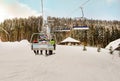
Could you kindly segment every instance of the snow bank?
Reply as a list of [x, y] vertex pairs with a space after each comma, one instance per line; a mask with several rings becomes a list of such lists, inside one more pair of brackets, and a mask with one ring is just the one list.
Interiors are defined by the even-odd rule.
[[28, 40], [21, 40], [20, 43], [25, 45], [30, 44]]
[[12, 42], [0, 42], [0, 48], [7, 48], [9, 47], [12, 48], [10, 47], [17, 48], [21, 46], [27, 46], [31, 44], [27, 41], [29, 40], [23, 40], [19, 42], [18, 41]]
[[5, 55], [3, 56], [9, 57], [10, 55], [10, 58], [12, 54], [13, 56], [12, 55], [13, 59], [15, 54], [15, 57], [17, 55], [22, 57], [23, 56], [27, 55], [27, 52], [29, 55], [29, 52], [33, 52], [31, 50], [31, 46], [29, 42], [27, 40], [23, 40], [19, 42], [18, 41], [12, 42], [0, 42], [0, 55]]
[[109, 43], [105, 48], [106, 49], [110, 49], [111, 45], [114, 51], [117, 47], [118, 49], [118, 47], [120, 43], [120, 38], [116, 40]]

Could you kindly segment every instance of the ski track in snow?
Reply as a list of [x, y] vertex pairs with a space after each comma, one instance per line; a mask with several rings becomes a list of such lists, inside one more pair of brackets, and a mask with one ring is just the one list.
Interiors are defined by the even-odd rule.
[[55, 51], [55, 55], [48, 56], [42, 55], [34, 55], [33, 51], [31, 51], [29, 42], [24, 41], [20, 42], [6, 42], [4, 43], [0, 42], [0, 81], [120, 81], [120, 58], [118, 57], [118, 53], [116, 50], [113, 55], [110, 55], [108, 50], [102, 49], [101, 52], [97, 52], [97, 48], [91, 47], [87, 47], [87, 51], [83, 51], [83, 47], [81, 46], [65, 46], [57, 45], [57, 50]]

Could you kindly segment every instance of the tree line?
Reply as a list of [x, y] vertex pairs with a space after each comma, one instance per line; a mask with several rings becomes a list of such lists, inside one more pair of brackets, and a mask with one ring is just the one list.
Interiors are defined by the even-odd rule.
[[[49, 27], [50, 25], [51, 31], [51, 32], [55, 34], [57, 43], [59, 44], [62, 40], [69, 36], [70, 36], [80, 41], [82, 43], [86, 42], [85, 43], [90, 46], [98, 46], [100, 43], [101, 47], [105, 47], [108, 43], [116, 39], [120, 38], [120, 21], [112, 21], [100, 20], [86, 19], [82, 20], [84, 19], [68, 18], [60, 18], [48, 16], [47, 18], [48, 22]], [[30, 41], [31, 35], [34, 33], [40, 32], [38, 30], [38, 28], [42, 29], [42, 24], [43, 20], [41, 16], [37, 17], [31, 16], [32, 17], [25, 18], [21, 18], [7, 19], [3, 22], [0, 25], [0, 36], [2, 39], [2, 41], [19, 41], [24, 39], [28, 39], [26, 40]], [[89, 28], [89, 30], [72, 30], [73, 25], [74, 26], [88, 26]], [[67, 28], [71, 29], [70, 31], [66, 32], [58, 32], [54, 31], [58, 28], [63, 28], [63, 29]]]

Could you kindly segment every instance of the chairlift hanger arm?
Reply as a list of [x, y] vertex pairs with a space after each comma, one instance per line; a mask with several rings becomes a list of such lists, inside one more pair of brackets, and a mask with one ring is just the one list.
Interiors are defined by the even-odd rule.
[[[41, 7], [40, 7], [42, 11], [42, 16], [41, 14], [42, 18], [42, 32], [43, 30], [44, 22], [44, 18], [43, 5], [43, 0], [41, 0], [40, 3], [41, 3]], [[39, 25], [38, 30], [40, 33], [40, 27]], [[40, 20], [39, 23], [40, 25]]]
[[80, 7], [82, 14], [82, 18], [84, 18], [84, 16], [83, 7]]
[[38, 34], [40, 33], [33, 33], [30, 40], [30, 43], [32, 43], [33, 36]]
[[43, 15], [43, 0], [41, 0], [41, 4], [42, 10], [42, 17]]
[[87, 0], [87, 1], [83, 3], [80, 7], [82, 14], [82, 18], [84, 18], [84, 15], [83, 6], [89, 2], [91, 0]]

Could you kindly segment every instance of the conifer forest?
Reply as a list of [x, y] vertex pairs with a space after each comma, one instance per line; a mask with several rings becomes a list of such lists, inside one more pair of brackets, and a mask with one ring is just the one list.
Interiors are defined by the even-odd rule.
[[[70, 18], [61, 18], [53, 17], [49, 16], [48, 18], [47, 16], [47, 20], [51, 20], [53, 21], [48, 21], [48, 24], [51, 29], [51, 33], [55, 33], [54, 34], [56, 37], [57, 44], [58, 44], [64, 39], [69, 36], [70, 36], [80, 41], [82, 42], [80, 43], [86, 42], [86, 45], [91, 46], [95, 46], [95, 47], [99, 45], [100, 43], [101, 47], [105, 47], [107, 45], [112, 41], [116, 40], [116, 39], [120, 38], [120, 21], [113, 20], [113, 21], [100, 20], [88, 19], [80, 20], [82, 19]], [[0, 36], [3, 42], [4, 41], [19, 41], [24, 39], [28, 39], [26, 40], [30, 41], [31, 35], [34, 33], [40, 32], [38, 30], [39, 27], [41, 31], [41, 29], [43, 20], [41, 16], [37, 17], [33, 16], [26, 18], [21, 18], [7, 19], [3, 21], [5, 22], [0, 23]], [[72, 30], [72, 27], [75, 26], [84, 26], [82, 25], [90, 27], [89, 28], [89, 30]], [[72, 31], [57, 32], [55, 31], [58, 29], [69, 29]]]

